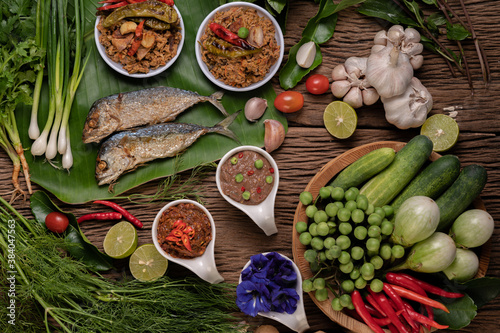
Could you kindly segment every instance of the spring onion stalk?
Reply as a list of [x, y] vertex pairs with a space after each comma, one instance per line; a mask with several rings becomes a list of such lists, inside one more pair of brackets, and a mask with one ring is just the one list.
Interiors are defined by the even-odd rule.
[[67, 144], [66, 150], [63, 154], [62, 159], [62, 167], [67, 170], [68, 170], [72, 167], [73, 163], [73, 157], [71, 149], [70, 138], [69, 131], [66, 131], [66, 146]]
[[[88, 54], [82, 66], [81, 62], [84, 30], [83, 32], [84, 20], [83, 3], [79, 0], [75, 0], [75, 29], [76, 41], [75, 60], [71, 77], [70, 76], [64, 107], [58, 141], [58, 150], [60, 154], [67, 154], [70, 149], [69, 142], [66, 138], [69, 138], [68, 123], [71, 110], [77, 89], [83, 76], [84, 70], [89, 59], [89, 55]], [[63, 168], [68, 169], [64, 165]]]
[[[30, 139], [35, 140], [40, 136], [40, 130], [38, 124], [38, 112], [42, 86], [44, 75], [44, 65], [38, 70], [33, 93], [33, 101], [29, 128], [28, 132]], [[40, 48], [46, 50], [47, 42], [47, 31], [48, 33], [46, 18], [50, 5], [50, 1], [44, 0], [37, 1], [36, 20], [36, 30], [35, 43]], [[41, 60], [41, 64], [45, 64], [45, 53]]]

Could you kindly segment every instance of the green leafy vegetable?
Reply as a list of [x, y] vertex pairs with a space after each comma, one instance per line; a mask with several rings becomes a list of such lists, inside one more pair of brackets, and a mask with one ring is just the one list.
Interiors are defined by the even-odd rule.
[[100, 251], [87, 238], [81, 230], [74, 215], [60, 210], [50, 199], [47, 194], [41, 191], [37, 191], [31, 195], [30, 200], [31, 209], [34, 216], [38, 223], [44, 225], [45, 218], [50, 212], [57, 211], [65, 214], [68, 218], [70, 223], [64, 234], [64, 238], [68, 252], [72, 256], [76, 259], [80, 260], [93, 269], [99, 271], [106, 271], [112, 268], [112, 259], [108, 256]]
[[460, 298], [454, 299], [449, 303], [443, 302], [450, 312], [451, 313], [447, 313], [439, 309], [435, 309], [434, 313], [435, 315], [435, 320], [439, 323], [443, 325], [449, 325], [449, 329], [460, 329], [469, 325], [477, 313], [477, 307], [472, 299], [468, 295], [464, 295], [466, 296]]
[[466, 287], [465, 292], [473, 299], [475, 304], [479, 308], [483, 306], [487, 303], [500, 295], [500, 279], [492, 277], [482, 277], [484, 278], [474, 279], [462, 284]]

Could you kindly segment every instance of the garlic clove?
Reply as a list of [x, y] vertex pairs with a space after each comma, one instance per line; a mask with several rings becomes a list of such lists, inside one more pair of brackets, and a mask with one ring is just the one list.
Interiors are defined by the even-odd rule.
[[401, 47], [401, 51], [410, 56], [421, 54], [423, 50], [423, 44], [419, 43], [409, 43], [411, 44], [404, 45]]
[[407, 43], [419, 43], [421, 39], [421, 35], [420, 34], [416, 29], [412, 28], [409, 27], [404, 30], [405, 36], [404, 41]]
[[257, 97], [253, 97], [248, 100], [245, 105], [244, 110], [245, 115], [246, 119], [252, 122], [256, 121], [263, 115], [266, 110], [268, 106], [267, 100], [262, 98]]
[[348, 76], [344, 65], [342, 64], [338, 64], [332, 71], [332, 77], [333, 81], [344, 80], [346, 80]]
[[367, 63], [367, 58], [363, 57], [349, 57], [345, 62], [344, 66], [345, 66], [346, 71], [349, 75], [353, 75], [357, 78], [360, 78], [364, 73], [366, 69]]
[[378, 93], [377, 92], [374, 88], [368, 88], [361, 90], [363, 102], [363, 104], [368, 106], [371, 105], [372, 105], [378, 101], [379, 97]]
[[351, 88], [351, 84], [349, 81], [345, 80], [340, 80], [342, 81], [336, 81], [332, 82], [331, 87], [332, 94], [337, 98], [341, 98], [344, 97]]
[[380, 45], [376, 44], [378, 45], [373, 45], [371, 49], [371, 53], [377, 53], [384, 49], [385, 47], [384, 45]]
[[387, 43], [387, 34], [385, 30], [380, 30], [382, 31], [377, 32], [375, 36], [373, 41], [375, 45], [380, 45], [385, 46]]
[[410, 58], [410, 62], [414, 70], [416, 70], [420, 68], [423, 64], [424, 59], [422, 55], [418, 54], [420, 55], [413, 56]]
[[405, 35], [404, 28], [400, 25], [393, 25], [387, 32], [387, 36], [390, 41], [395, 45], [399, 46], [405, 37]]
[[282, 123], [276, 120], [272, 119], [264, 120], [265, 131], [265, 135], [264, 140], [265, 150], [269, 153], [279, 148], [284, 141], [285, 137], [285, 132], [284, 127]]
[[258, 48], [262, 47], [264, 43], [264, 35], [262, 27], [258, 26], [254, 26], [256, 27], [252, 27], [249, 31], [249, 34], [247, 38], [247, 41], [252, 45]]
[[346, 95], [344, 96], [343, 101], [347, 103], [352, 107], [355, 109], [360, 107], [363, 106], [363, 99], [361, 91], [362, 90], [357, 87], [352, 87]]
[[302, 45], [297, 52], [296, 56], [296, 60], [298, 65], [303, 68], [307, 68], [311, 67], [314, 61], [316, 54], [316, 46], [315, 42], [311, 41]]

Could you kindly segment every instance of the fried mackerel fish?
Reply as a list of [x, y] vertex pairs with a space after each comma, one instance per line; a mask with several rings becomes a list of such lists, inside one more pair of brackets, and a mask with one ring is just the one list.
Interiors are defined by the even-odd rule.
[[175, 123], [170, 123], [156, 124], [132, 130], [119, 132], [113, 135], [103, 142], [98, 154], [96, 166], [96, 178], [99, 185], [110, 184], [110, 190], [112, 190], [113, 184], [123, 173], [131, 171], [135, 169], [140, 165], [153, 160], [161, 158], [172, 157], [178, 155], [190, 146], [200, 137], [208, 133], [216, 133], [224, 135], [238, 142], [240, 142], [232, 131], [227, 128], [238, 117], [239, 111], [231, 115], [212, 127], [207, 127], [195, 124]]
[[228, 114], [219, 100], [223, 97], [223, 92], [217, 92], [209, 96], [203, 96], [191, 91], [176, 88], [160, 86], [141, 90], [111, 95], [100, 99], [94, 102], [87, 116], [83, 131], [82, 139], [84, 143], [98, 142], [113, 133], [141, 126], [173, 121], [181, 113], [195, 104], [208, 101], [218, 109], [227, 117]]

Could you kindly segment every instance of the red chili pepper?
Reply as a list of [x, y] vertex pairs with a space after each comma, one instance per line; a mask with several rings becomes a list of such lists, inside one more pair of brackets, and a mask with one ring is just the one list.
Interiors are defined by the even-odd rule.
[[167, 236], [165, 239], [168, 241], [178, 242], [179, 240], [180, 239], [174, 236]]
[[134, 56], [137, 51], [142, 41], [143, 35], [143, 28], [145, 20], [142, 20], [137, 26], [135, 32], [135, 36], [131, 46], [128, 52], [126, 53], [130, 56]]
[[351, 296], [352, 302], [356, 311], [363, 320], [368, 326], [372, 330], [377, 333], [384, 333], [384, 330], [378, 325], [376, 323], [373, 319], [373, 317], [368, 313], [361, 295], [358, 290], [354, 290], [351, 294]]
[[239, 157], [241, 159], [244, 155], [241, 151], [238, 155], [238, 159]]
[[422, 324], [428, 325], [434, 327], [438, 329], [446, 329], [450, 326], [446, 325], [442, 325], [427, 317], [413, 310], [409, 304], [405, 302], [405, 306], [410, 316], [416, 321], [421, 323]]
[[400, 333], [398, 329], [396, 328], [394, 324], [389, 324], [388, 327], [391, 333]]
[[246, 173], [250, 176], [254, 174], [254, 171], [252, 170], [250, 170]]
[[382, 309], [371, 294], [367, 294], [366, 297], [366, 299], [371, 306], [377, 311], [379, 312], [382, 317], [387, 317], [386, 313]]
[[[414, 281], [408, 278], [406, 274], [396, 273], [391, 272], [386, 274], [386, 279], [389, 283], [403, 287], [413, 291], [427, 298], [427, 292], [418, 284]], [[433, 308], [429, 305], [424, 305], [426, 311], [428, 316], [432, 320], [434, 317]], [[426, 327], [429, 329], [430, 331], [430, 327]]]
[[173, 5], [174, 7], [174, 0], [157, 0], [164, 3], [172, 7]]
[[382, 292], [374, 293], [369, 287], [368, 290], [369, 292], [377, 302], [382, 309], [386, 314], [389, 319], [390, 319], [392, 324], [402, 333], [409, 333], [409, 330], [404, 325], [398, 317], [395, 311], [390, 304], [388, 300]]
[[188, 235], [184, 234], [181, 237], [182, 243], [186, 248], [187, 250], [191, 252], [192, 251], [190, 241]]
[[194, 237], [195, 231], [191, 226], [187, 226], [183, 231], [183, 233], [188, 235], [191, 240]]
[[170, 232], [169, 236], [173, 236], [179, 238], [183, 235], [183, 232], [182, 231], [178, 229], [175, 229]]
[[245, 187], [243, 185], [241, 188], [242, 193], [243, 192], [245, 191]]
[[116, 211], [122, 214], [125, 219], [132, 223], [135, 227], [139, 228], [143, 228], [143, 223], [141, 222], [133, 215], [124, 208], [114, 202], [102, 200], [97, 200], [93, 202], [95, 203], [102, 204], [112, 208]]
[[441, 288], [426, 282], [418, 279], [408, 274], [402, 273], [392, 273], [397, 275], [402, 276], [414, 282], [424, 289], [426, 291], [430, 293], [448, 298], [458, 298], [466, 296], [462, 293], [453, 292], [449, 292]]
[[212, 22], [209, 26], [209, 27], [214, 33], [216, 35], [226, 41], [232, 44], [248, 50], [254, 50], [255, 48], [246, 41], [237, 35], [221, 25], [214, 22]]
[[104, 212], [100, 213], [94, 213], [86, 214], [82, 216], [77, 219], [77, 223], [80, 223], [84, 221], [91, 220], [117, 220], [122, 218], [122, 214], [121, 214], [117, 212]]
[[269, 171], [272, 175], [274, 173], [274, 169], [272, 168], [270, 168]]
[[392, 285], [393, 288], [396, 293], [402, 297], [405, 298], [418, 302], [422, 304], [432, 306], [432, 307], [440, 309], [448, 313], [450, 312], [446, 307], [445, 305], [441, 303], [430, 298], [424, 296], [412, 291], [396, 285]]
[[257, 193], [261, 193], [262, 189], [259, 187], [257, 187], [256, 191]]
[[115, 3], [122, 2], [125, 0], [105, 0], [97, 2], [100, 4], [109, 3]]
[[[183, 220], [179, 219], [177, 220], [173, 223], [172, 228], [175, 229], [182, 223], [183, 223]], [[185, 224], [184, 225], [185, 227]]]
[[[122, 1], [111, 5], [108, 5], [100, 7], [97, 8], [98, 11], [104, 11], [114, 9], [128, 5], [128, 2], [126, 1]], [[107, 2], [109, 2], [108, 0]]]
[[394, 303], [396, 307], [396, 309], [402, 311], [402, 315], [406, 321], [411, 327], [414, 331], [418, 331], [418, 326], [412, 318], [408, 313], [400, 296], [395, 292], [390, 284], [386, 283], [384, 283], [383, 289], [384, 291], [390, 298]]

